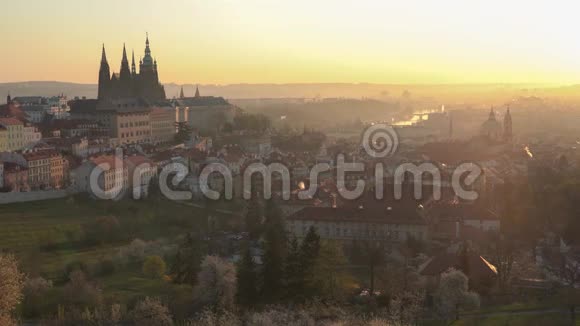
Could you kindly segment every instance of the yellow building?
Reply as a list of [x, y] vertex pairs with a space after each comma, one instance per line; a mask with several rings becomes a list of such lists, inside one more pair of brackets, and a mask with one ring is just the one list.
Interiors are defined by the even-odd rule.
[[0, 152], [3, 152], [8, 151], [8, 131], [6, 127], [0, 126]]
[[0, 126], [7, 130], [7, 146], [6, 151], [15, 151], [24, 148], [24, 124], [20, 121], [16, 119], [12, 118], [0, 118]]

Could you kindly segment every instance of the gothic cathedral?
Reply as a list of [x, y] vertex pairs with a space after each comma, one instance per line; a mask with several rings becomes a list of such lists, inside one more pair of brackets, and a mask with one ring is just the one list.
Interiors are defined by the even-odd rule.
[[144, 99], [151, 103], [153, 103], [165, 100], [165, 91], [163, 86], [159, 82], [157, 66], [157, 61], [152, 58], [150, 49], [148, 35], [147, 37], [144, 57], [139, 61], [139, 72], [136, 71], [135, 59], [134, 52], [132, 55], [132, 63], [130, 68], [129, 65], [126, 50], [124, 45], [120, 72], [111, 74], [105, 51], [104, 44], [102, 51], [102, 56], [99, 73], [98, 90], [98, 98], [100, 101], [113, 99], [137, 97]]

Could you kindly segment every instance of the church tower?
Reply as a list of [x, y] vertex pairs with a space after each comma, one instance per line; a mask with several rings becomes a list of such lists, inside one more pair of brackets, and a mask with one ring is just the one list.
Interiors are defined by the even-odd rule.
[[196, 86], [196, 88], [195, 97], [198, 98], [200, 97], [200, 94], [198, 86]]
[[132, 51], [132, 56], [131, 73], [134, 78], [136, 75], [136, 67], [135, 60], [134, 51]]
[[183, 99], [185, 97], [184, 95], [183, 86], [181, 86], [181, 88], [179, 98]]
[[98, 90], [98, 99], [102, 100], [107, 97], [110, 89], [110, 69], [107, 61], [105, 49], [103, 43], [101, 63], [99, 71]]
[[503, 136], [506, 141], [510, 141], [511, 140], [513, 136], [512, 127], [512, 120], [509, 105], [508, 107], [504, 117], [504, 129]]
[[131, 71], [129, 67], [129, 62], [127, 56], [125, 44], [123, 46], [123, 53], [120, 71], [119, 74], [119, 92], [118, 97], [132, 97], [131, 91], [132, 87], [132, 78]]

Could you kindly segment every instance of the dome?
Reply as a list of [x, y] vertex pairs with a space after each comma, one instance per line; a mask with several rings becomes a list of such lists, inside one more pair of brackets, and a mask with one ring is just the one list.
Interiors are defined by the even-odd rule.
[[496, 120], [495, 115], [495, 114], [492, 107], [488, 120], [483, 123], [480, 130], [480, 134], [491, 139], [498, 140], [501, 138], [502, 132], [502, 127], [500, 123]]

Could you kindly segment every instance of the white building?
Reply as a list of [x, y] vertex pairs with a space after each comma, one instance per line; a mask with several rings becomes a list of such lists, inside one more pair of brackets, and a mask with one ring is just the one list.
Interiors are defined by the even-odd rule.
[[33, 146], [41, 140], [42, 136], [41, 134], [35, 126], [25, 126], [24, 129], [24, 147], [29, 148], [33, 147]]

